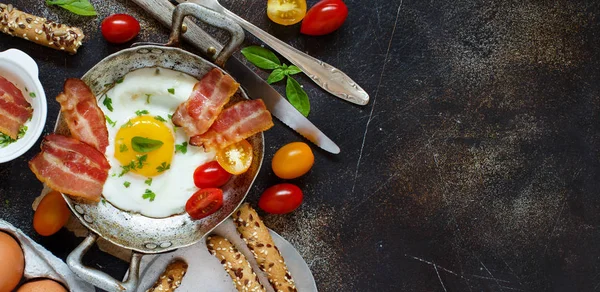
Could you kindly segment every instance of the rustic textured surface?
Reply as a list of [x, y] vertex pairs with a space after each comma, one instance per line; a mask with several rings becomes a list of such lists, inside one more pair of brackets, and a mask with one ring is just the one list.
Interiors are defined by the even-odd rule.
[[[305, 203], [290, 215], [265, 216], [265, 223], [291, 241], [310, 264], [321, 291], [558, 291], [593, 290], [599, 287], [600, 192], [600, 75], [600, 4], [596, 1], [464, 1], [380, 1], [346, 1], [351, 13], [342, 30], [325, 37], [300, 36], [298, 26], [280, 27], [270, 22], [264, 12], [266, 1], [225, 1], [225, 6], [288, 43], [343, 70], [371, 94], [371, 102], [365, 107], [351, 105], [325, 93], [304, 76], [298, 78], [312, 99], [311, 120], [341, 146], [342, 153], [334, 157], [315, 148], [316, 165], [308, 175], [294, 181], [305, 191]], [[93, 1], [101, 17], [80, 19], [55, 8], [46, 8], [41, 1], [16, 1], [23, 10], [83, 28], [89, 38], [77, 55], [70, 56], [0, 34], [0, 50], [17, 47], [37, 59], [49, 102], [47, 133], [52, 129], [59, 105], [53, 99], [66, 77], [78, 77], [106, 55], [126, 47], [106, 44], [98, 31], [100, 20], [112, 12], [130, 12], [140, 20], [144, 29], [137, 40], [164, 41], [168, 33], [128, 1]], [[25, 164], [36, 152], [35, 148], [19, 159], [0, 166], [0, 216], [19, 227], [62, 258], [80, 241], [64, 231], [48, 239], [36, 236], [31, 227], [31, 203], [41, 188]], [[254, 206], [264, 188], [279, 182], [268, 166], [274, 152], [286, 143], [302, 139], [279, 123], [266, 134], [265, 165], [248, 199]], [[88, 258], [90, 264], [121, 276], [127, 265], [94, 251]], [[247, 45], [260, 43], [248, 36]]]

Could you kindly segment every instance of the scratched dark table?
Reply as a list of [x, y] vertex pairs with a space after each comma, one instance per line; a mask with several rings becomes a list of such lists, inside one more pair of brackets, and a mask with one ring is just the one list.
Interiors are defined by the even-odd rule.
[[[310, 173], [294, 182], [304, 190], [306, 200], [299, 209], [289, 215], [265, 215], [266, 224], [290, 240], [309, 263], [320, 291], [592, 291], [600, 288], [600, 160], [600, 6], [598, 1], [561, 0], [553, 1], [414, 1], [346, 1], [351, 15], [340, 30], [328, 36], [310, 37], [299, 34], [299, 26], [281, 27], [267, 20], [264, 0], [224, 1], [226, 7], [286, 42], [346, 72], [372, 96], [367, 106], [357, 106], [328, 95], [305, 76], [298, 76], [310, 96], [312, 107], [309, 119], [341, 146], [341, 153], [333, 156], [313, 146], [317, 162]], [[19, 48], [32, 56], [40, 67], [40, 78], [48, 97], [49, 112], [45, 133], [51, 132], [60, 106], [54, 100], [66, 77], [79, 77], [103, 58], [130, 45], [109, 45], [99, 34], [99, 22], [110, 13], [125, 12], [134, 15], [143, 24], [139, 41], [165, 41], [169, 32], [129, 1], [93, 1], [100, 16], [86, 19], [30, 0], [11, 2], [23, 10], [67, 24], [83, 27], [88, 36], [79, 54], [71, 56], [0, 34], [0, 50]], [[32, 202], [42, 188], [25, 163], [38, 151], [38, 145], [17, 160], [0, 165], [0, 217], [15, 225], [63, 259], [81, 240], [65, 230], [44, 239], [32, 230]], [[275, 151], [284, 144], [303, 139], [277, 121], [275, 127], [267, 132], [265, 161], [259, 177], [247, 198], [255, 207], [261, 191], [279, 181], [268, 166]], [[86, 257], [86, 262], [119, 278], [124, 274], [127, 264], [95, 249]], [[245, 45], [261, 44], [248, 34]], [[264, 78], [269, 73], [256, 69]], [[282, 84], [275, 87], [283, 93]]]

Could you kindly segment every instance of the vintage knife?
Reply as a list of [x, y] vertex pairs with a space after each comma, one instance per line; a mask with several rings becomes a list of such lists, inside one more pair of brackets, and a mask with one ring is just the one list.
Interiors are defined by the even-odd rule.
[[[340, 153], [340, 148], [306, 118], [300, 114], [297, 110], [274, 89], [259, 76], [241, 62], [232, 56], [225, 65], [225, 70], [229, 72], [244, 88], [251, 98], [262, 98], [270, 112], [279, 120], [324, 150], [334, 154]], [[190, 20], [186, 20], [187, 31], [181, 36], [205, 54], [209, 56], [215, 56], [222, 47], [219, 43]], [[171, 27], [172, 15], [174, 7], [168, 0], [132, 0], [137, 4], [167, 27]]]

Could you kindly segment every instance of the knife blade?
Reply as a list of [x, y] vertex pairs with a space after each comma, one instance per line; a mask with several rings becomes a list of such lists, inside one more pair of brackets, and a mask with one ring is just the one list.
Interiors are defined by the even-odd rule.
[[[229, 73], [243, 86], [250, 98], [254, 99], [259, 98], [263, 99], [269, 111], [278, 119], [283, 123], [322, 149], [331, 153], [336, 154], [340, 153], [340, 148], [329, 138], [305, 117], [301, 114], [284, 98], [264, 80], [241, 62], [232, 56], [226, 63], [224, 69]], [[190, 44], [199, 49], [206, 55], [212, 56], [216, 56], [222, 47], [219, 43], [190, 20], [186, 20], [187, 32], [182, 35]], [[168, 0], [133, 0], [134, 3], [141, 7], [165, 26], [171, 27], [171, 17], [175, 6]]]

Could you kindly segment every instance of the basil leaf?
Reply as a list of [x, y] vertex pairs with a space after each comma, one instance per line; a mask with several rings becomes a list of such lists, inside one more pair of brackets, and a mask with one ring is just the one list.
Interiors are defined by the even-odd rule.
[[161, 141], [138, 136], [136, 136], [131, 139], [131, 145], [134, 151], [141, 153], [146, 153], [160, 148], [164, 143]]
[[310, 105], [307, 94], [302, 88], [298, 82], [289, 75], [287, 79], [286, 91], [286, 95], [291, 104], [301, 113], [306, 117], [310, 111]]
[[241, 50], [241, 52], [251, 63], [260, 68], [265, 69], [275, 69], [280, 67], [281, 63], [275, 54], [267, 49], [257, 46], [250, 46]]
[[46, 0], [46, 5], [56, 5], [73, 13], [78, 15], [85, 16], [96, 16], [97, 12], [92, 5], [88, 0]]
[[267, 83], [271, 84], [282, 80], [285, 77], [284, 70], [283, 70], [279, 68], [272, 71], [267, 80]]
[[302, 72], [303, 71], [296, 66], [292, 65], [290, 65], [284, 72], [287, 76], [297, 74]]

